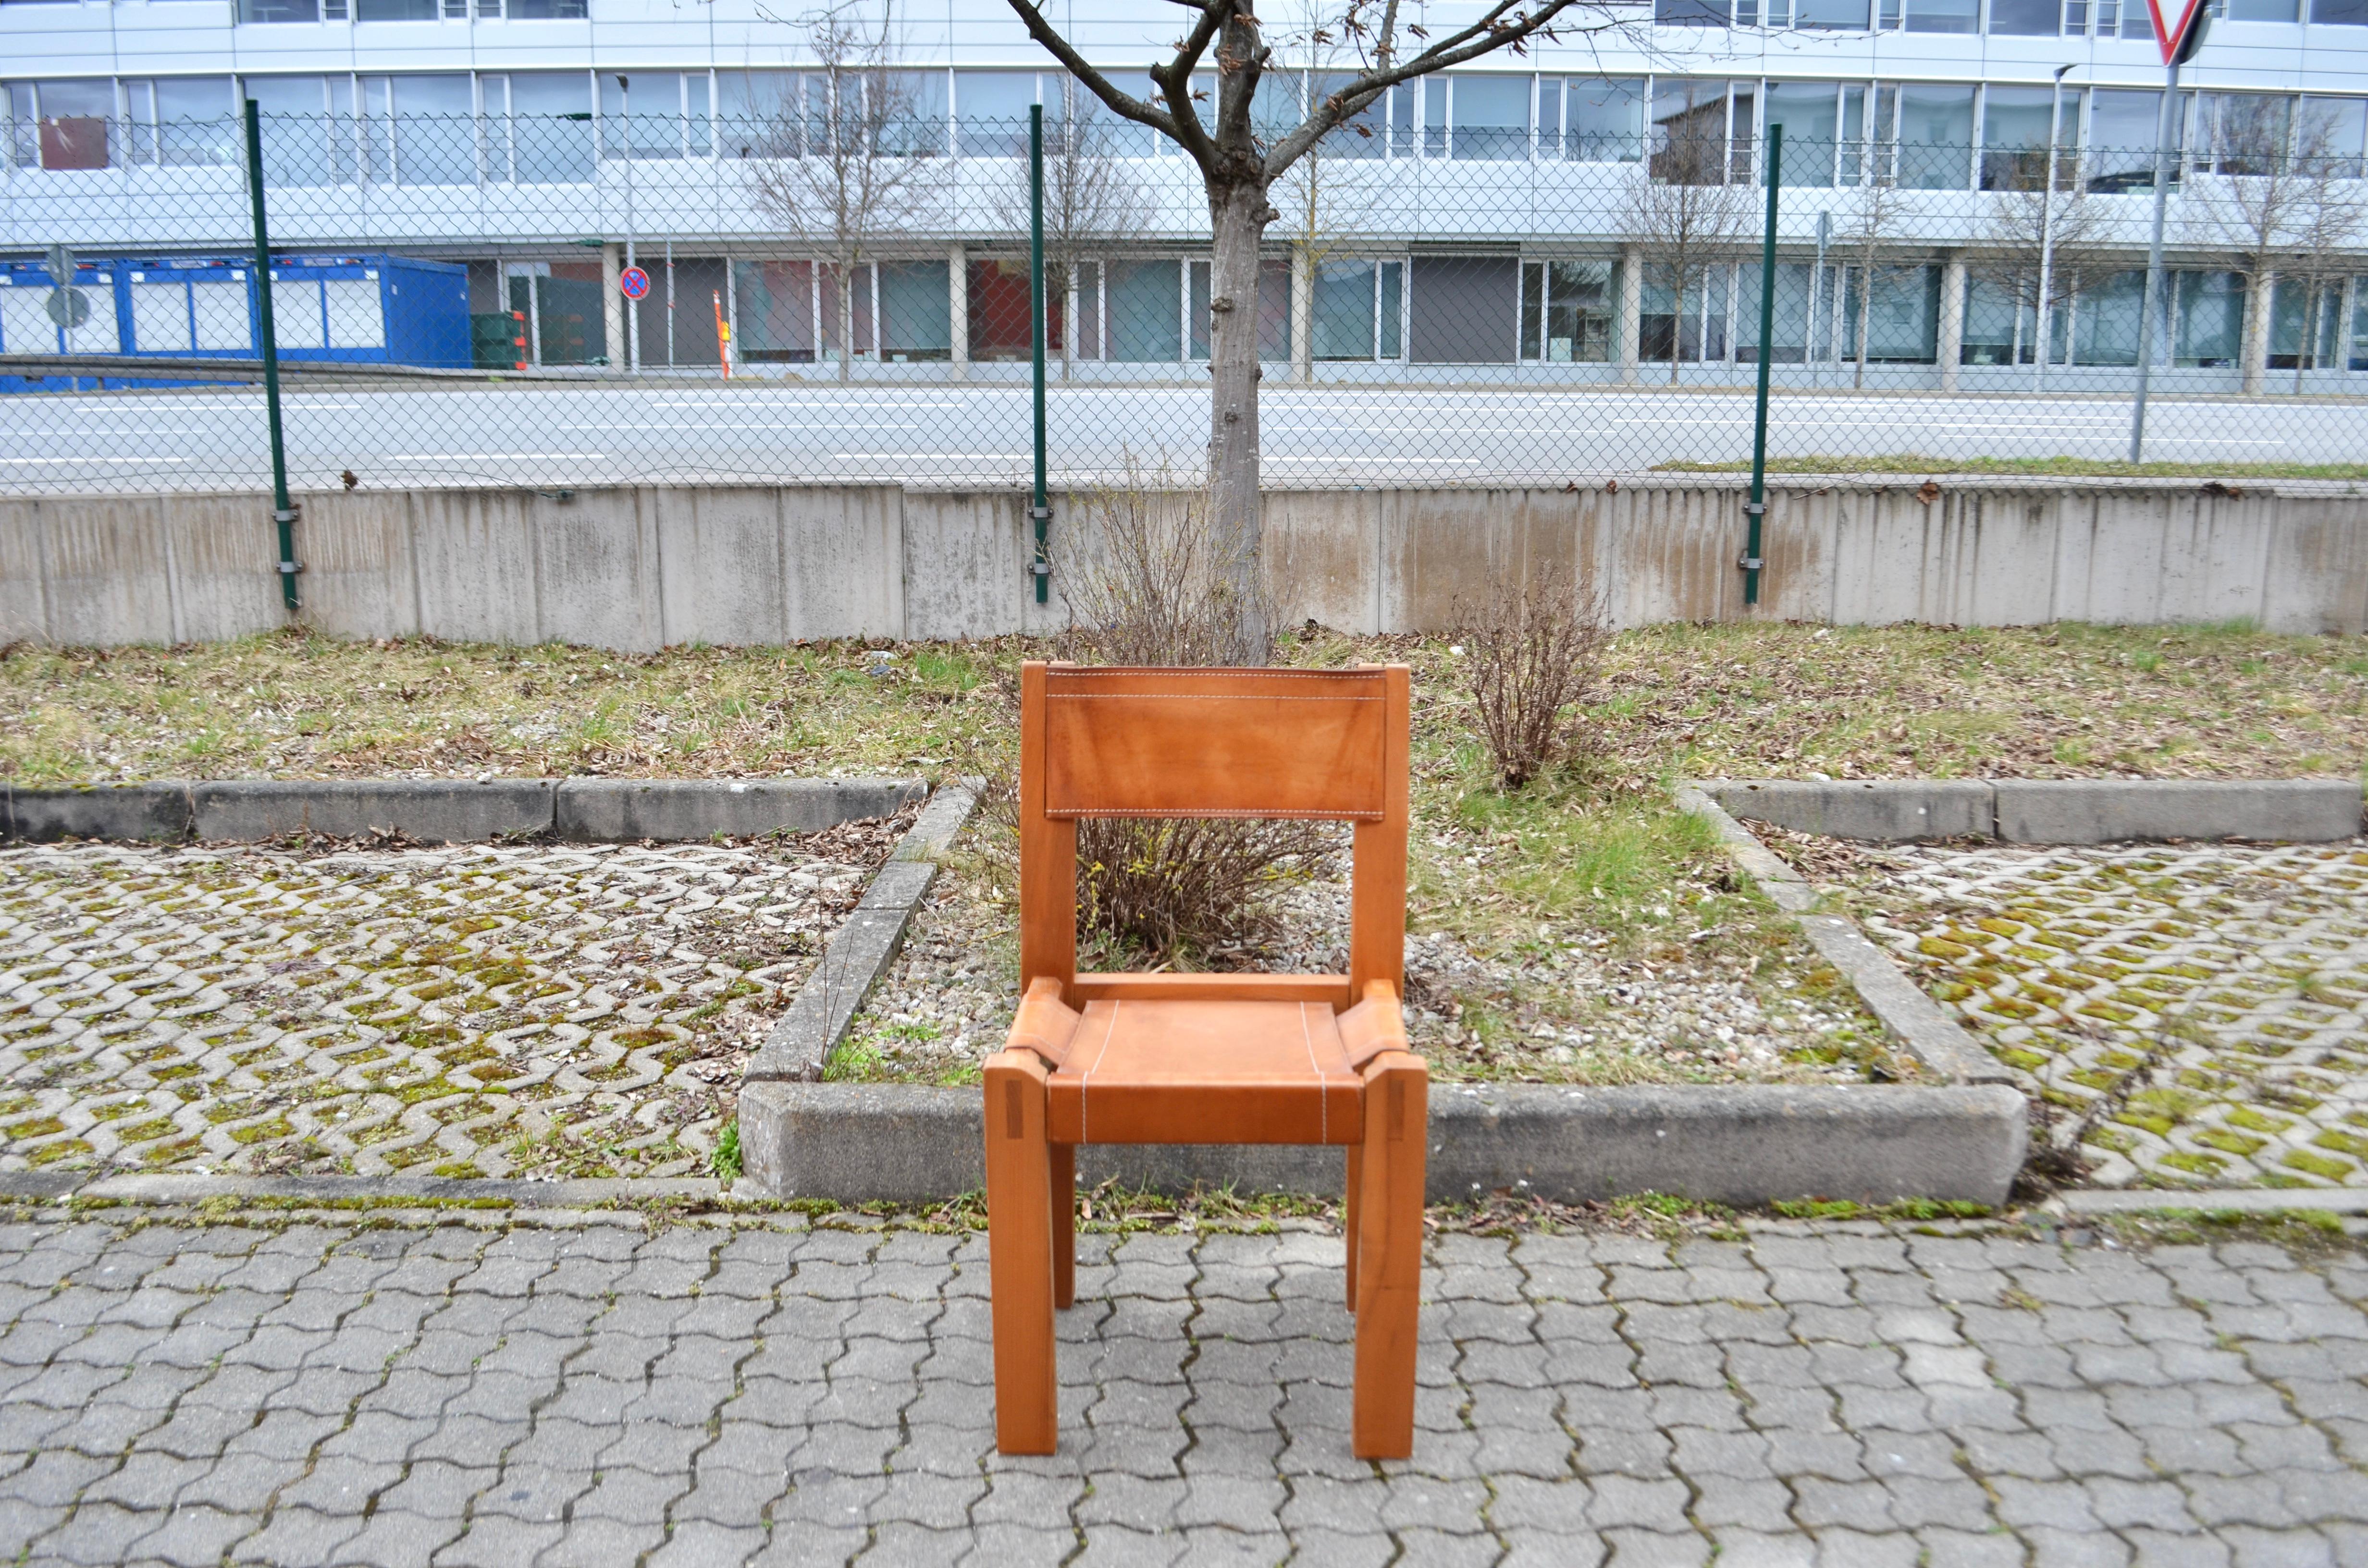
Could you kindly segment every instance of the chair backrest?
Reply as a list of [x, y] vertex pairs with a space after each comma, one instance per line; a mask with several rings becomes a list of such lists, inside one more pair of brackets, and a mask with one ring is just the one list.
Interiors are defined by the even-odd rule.
[[1030, 662], [1022, 665], [1020, 848], [1022, 990], [1040, 975], [1056, 977], [1066, 991], [1075, 981], [1076, 822], [1093, 817], [1293, 819], [1354, 824], [1350, 965], [1343, 998], [1360, 996], [1368, 980], [1402, 984], [1406, 863], [1410, 678], [1407, 666], [1366, 665], [1339, 670], [1105, 667]]

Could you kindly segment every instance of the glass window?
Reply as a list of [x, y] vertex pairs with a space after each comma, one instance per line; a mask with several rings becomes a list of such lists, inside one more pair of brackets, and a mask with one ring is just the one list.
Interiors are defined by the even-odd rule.
[[2058, 32], [2060, 24], [2060, 0], [1989, 0], [1988, 31], [1996, 35], [2017, 36], [2053, 36]]
[[1991, 85], [1984, 95], [1982, 142], [1982, 189], [2032, 188], [2044, 186], [2046, 176], [2045, 153], [2056, 108], [2055, 93], [2051, 87]]
[[1616, 265], [1608, 261], [1560, 260], [1525, 264], [1522, 270], [1522, 358], [1547, 363], [1604, 363], [1611, 358], [1617, 297]]
[[380, 21], [434, 21], [439, 15], [438, 0], [354, 0], [356, 20], [364, 22]]
[[1979, 0], [1906, 0], [1904, 28], [1907, 31], [1969, 34], [1978, 31]]
[[242, 84], [244, 94], [257, 103], [266, 182], [268, 186], [314, 187], [338, 183], [339, 173], [333, 154], [337, 131], [328, 118], [327, 82], [321, 76], [246, 77]]
[[1565, 153], [1573, 160], [1590, 162], [1635, 162], [1642, 154], [1645, 82], [1642, 78], [1572, 79], [1566, 83], [1565, 117]]
[[1964, 188], [1971, 176], [1975, 88], [1942, 85], [1902, 84], [1899, 87], [1899, 185], [1914, 188]]
[[[1028, 360], [1032, 355], [1030, 274], [1025, 256], [969, 260], [966, 269], [966, 313], [970, 358], [977, 361]], [[1047, 338], [1048, 351], [1061, 347], [1062, 301], [1057, 295], [1048, 301]]]
[[2162, 97], [2159, 91], [2101, 89], [2091, 92], [2086, 160], [2090, 188], [2107, 192], [2150, 188]]
[[745, 261], [733, 263], [737, 318], [734, 324], [735, 355], [752, 363], [775, 362], [812, 363], [815, 360], [816, 330], [814, 267], [809, 261]]
[[1806, 30], [1868, 30], [1870, 27], [1870, 9], [1866, 0], [1798, 0], [1793, 26]]
[[951, 358], [951, 322], [948, 265], [944, 260], [881, 263], [879, 269], [882, 358], [889, 362]]
[[1183, 358], [1180, 261], [1172, 260], [1119, 260], [1109, 263], [1106, 290], [1110, 340], [1109, 358], [1118, 361], [1177, 363]]
[[1463, 160], [1517, 160], [1528, 157], [1531, 77], [1525, 76], [1472, 74], [1453, 77], [1451, 105], [1452, 157]]
[[1029, 154], [1029, 110], [1037, 101], [1037, 77], [1034, 72], [958, 71], [954, 77], [954, 103], [959, 120], [959, 150], [967, 155], [1024, 157]]
[[[1812, 263], [1778, 263], [1772, 300], [1772, 363], [1793, 364], [1805, 362], [1807, 356], [1809, 306], [1815, 268]], [[1736, 360], [1743, 364], [1759, 362], [1759, 309], [1761, 283], [1760, 267], [1755, 262], [1740, 265], [1736, 276]]]
[[2274, 287], [2267, 364], [2271, 369], [2309, 369], [2331, 368], [2336, 362], [2338, 331], [2343, 290], [2340, 281], [2313, 290], [2302, 281], [2279, 278]]
[[2017, 292], [2027, 286], [2027, 278], [2010, 285], [1998, 279], [1975, 274], [1967, 278], [1964, 318], [1961, 339], [1960, 360], [1961, 364], [1993, 366], [2031, 363], [2035, 357], [2032, 332], [2033, 312]]
[[2348, 367], [2352, 370], [2368, 369], [2368, 280], [2354, 278], [2354, 300]]
[[449, 74], [389, 78], [394, 119], [395, 178], [404, 185], [462, 185], [475, 183], [478, 174], [472, 81], [465, 74]]
[[1313, 277], [1311, 324], [1312, 354], [1317, 360], [1367, 360], [1376, 356], [1375, 324], [1378, 307], [1376, 264], [1370, 261], [1326, 261], [1316, 265]]
[[1650, 172], [1655, 180], [1681, 184], [1725, 183], [1729, 84], [1673, 78], [1656, 81], [1652, 107]]
[[2311, 0], [2309, 19], [2315, 24], [2328, 25], [2368, 26], [2368, 0]]
[[2297, 0], [2226, 0], [2226, 19], [2233, 21], [2246, 21], [2292, 23], [2299, 20], [2299, 7]]
[[1828, 83], [1770, 83], [1767, 88], [1766, 119], [1770, 126], [1782, 124], [1784, 139], [1782, 177], [1785, 186], [1822, 187], [1834, 184], [1839, 125], [1837, 85]]
[[2173, 363], [2183, 367], [2223, 368], [2236, 364], [2243, 334], [2246, 279], [2239, 274], [2226, 272], [2180, 272], [2173, 275], [2177, 326]]
[[587, 0], [507, 0], [507, 15], [513, 20], [579, 20], [587, 18]]
[[1867, 303], [1866, 356], [1868, 363], [1933, 363], [1937, 353], [1939, 269], [1930, 266], [1882, 270], [1873, 281], [1870, 300], [1863, 301], [1855, 268], [1846, 269], [1850, 275], [1844, 292], [1842, 358], [1855, 358], [1859, 331], [1859, 312], [1862, 302]]
[[802, 143], [800, 129], [803, 115], [803, 79], [798, 73], [773, 71], [724, 71], [716, 74], [717, 129], [723, 156], [739, 158], [798, 155]]
[[38, 84], [40, 165], [47, 170], [106, 169], [110, 162], [110, 125], [116, 111], [115, 88], [111, 79], [83, 81], [45, 81]]
[[587, 183], [594, 177], [591, 80], [586, 73], [514, 74], [507, 78], [514, 176], [520, 183], [546, 184]]
[[1654, 0], [1654, 20], [1656, 25], [1674, 27], [1725, 27], [1729, 25], [1728, 0]]
[[942, 154], [948, 148], [948, 77], [944, 71], [881, 72], [866, 78], [866, 91], [877, 95], [869, 108], [881, 140], [881, 151], [888, 154], [924, 156]]
[[2203, 94], [2197, 104], [2197, 140], [2209, 149], [2209, 169], [2225, 175], [2262, 176], [2284, 167], [2291, 146], [2293, 98], [2280, 95], [2256, 94]]
[[2363, 153], [2368, 153], [2368, 99], [2312, 98], [2305, 100], [2299, 116], [2296, 143], [2298, 154], [2310, 161], [2314, 170], [2326, 169], [2341, 178], [2362, 176]]
[[[685, 77], [681, 73], [633, 71], [621, 75], [600, 74], [602, 144], [604, 157], [631, 156], [639, 159], [679, 159], [691, 146], [687, 132]], [[704, 85], [701, 81], [702, 118]]]
[[[2147, 7], [2138, 0], [2122, 0], [2120, 35], [2123, 40], [2151, 40], [2154, 36]], [[2098, 28], [2100, 35], [2111, 33], [2109, 17], [2101, 6]]]
[[316, 22], [321, 19], [319, 0], [238, 0], [236, 18], [239, 22], [256, 24], [305, 22]]
[[[1327, 134], [1322, 144], [1326, 155], [1333, 157], [1376, 158], [1385, 156], [1389, 148], [1388, 125], [1389, 94], [1384, 93]], [[1315, 76], [1309, 86], [1311, 108], [1348, 86], [1354, 78], [1342, 74]]]

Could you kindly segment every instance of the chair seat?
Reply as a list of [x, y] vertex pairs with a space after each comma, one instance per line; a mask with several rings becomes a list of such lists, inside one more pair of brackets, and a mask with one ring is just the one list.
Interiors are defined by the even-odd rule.
[[1350, 1062], [1332, 1007], [1323, 1004], [1222, 1000], [1100, 1000], [1087, 1004], [1063, 1064], [1049, 1079], [1048, 1135], [1062, 1143], [1250, 1143], [1352, 1144], [1362, 1139], [1362, 1078]]

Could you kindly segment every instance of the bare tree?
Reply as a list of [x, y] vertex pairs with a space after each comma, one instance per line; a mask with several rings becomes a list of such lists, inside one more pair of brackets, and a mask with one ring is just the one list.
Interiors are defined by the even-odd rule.
[[860, 275], [885, 239], [927, 226], [938, 211], [948, 179], [941, 129], [928, 123], [911, 77], [894, 69], [899, 52], [885, 10], [876, 28], [848, 11], [828, 11], [803, 23], [815, 66], [784, 101], [767, 107], [756, 131], [755, 155], [745, 165], [751, 196], [759, 211], [815, 252], [835, 288], [834, 323], [841, 381], [849, 380], [854, 351], [854, 299]]
[[[1306, 312], [1293, 313], [1291, 352], [1293, 381], [1304, 383], [1313, 380], [1314, 339], [1313, 310], [1319, 275], [1326, 263], [1357, 242], [1389, 168], [1383, 162], [1386, 131], [1361, 116], [1346, 121], [1309, 147], [1306, 153], [1276, 180], [1273, 190], [1290, 255], [1294, 286], [1304, 294]], [[1351, 79], [1338, 69], [1347, 56], [1338, 41], [1310, 49], [1311, 64], [1292, 72], [1292, 85], [1305, 101], [1316, 101]]]
[[2302, 290], [2302, 317], [2294, 367], [2294, 391], [2303, 390], [2305, 370], [2314, 366], [2327, 312], [2340, 308], [2340, 279], [2356, 267], [2356, 252], [2368, 228], [2368, 185], [2362, 185], [2358, 157], [2338, 151], [2334, 107], [2305, 99], [2295, 153], [2306, 184], [2285, 262], [2285, 275]]
[[1687, 301], [1704, 287], [1713, 269], [1732, 263], [1750, 228], [1754, 202], [1747, 153], [1740, 178], [1729, 158], [1725, 122], [1727, 103], [1720, 97], [1657, 124], [1642, 181], [1632, 187], [1628, 221], [1645, 279], [1670, 294], [1672, 301], [1669, 383], [1679, 382]]
[[1850, 259], [1859, 299], [1854, 349], [1853, 389], [1863, 388], [1870, 349], [1874, 301], [1878, 289], [1903, 280], [1920, 270], [1922, 262], [1903, 257], [1897, 247], [1909, 207], [1888, 162], [1878, 155], [1842, 203], [1834, 229], [1834, 248]]
[[[2247, 292], [2240, 355], [2243, 391], [2249, 394], [2263, 391], [2275, 283], [2282, 269], [2328, 222], [2343, 233], [2359, 226], [2356, 215], [2348, 224], [2338, 215], [2346, 199], [2332, 172], [2343, 165], [2330, 119], [2306, 115], [2300, 126], [2291, 123], [2287, 100], [2268, 95], [2228, 95], [2219, 98], [2208, 152], [2198, 162], [2196, 190], [2210, 234], [2223, 246], [2228, 267], [2245, 278]], [[2322, 242], [2328, 250], [2342, 243], [2340, 236]]]
[[[1082, 263], [1145, 232], [1156, 210], [1153, 195], [1137, 170], [1125, 162], [1116, 128], [1094, 114], [1078, 84], [1064, 79], [1062, 103], [1045, 106], [1043, 220], [1046, 300], [1066, 301], [1061, 342], [1060, 379], [1072, 380], [1076, 337], [1075, 294]], [[1030, 227], [1030, 177], [1024, 159], [1017, 165], [1017, 180], [998, 188], [995, 199], [999, 222], [1025, 236]]]
[[2050, 356], [2054, 321], [2077, 294], [2117, 269], [2111, 244], [2115, 220], [2111, 204], [2090, 189], [2076, 157], [2059, 153], [2052, 187], [2043, 155], [2020, 161], [2000, 180], [1987, 215], [1983, 249], [1968, 263], [1968, 269], [2033, 322], [2035, 385], [2043, 385]]
[[[1030, 35], [1116, 113], [1173, 140], [1192, 161], [1202, 178], [1212, 229], [1210, 478], [1212, 522], [1229, 554], [1224, 567], [1245, 605], [1254, 600], [1261, 551], [1258, 384], [1259, 253], [1265, 228], [1281, 215], [1270, 200], [1270, 187], [1325, 136], [1406, 81], [1577, 28], [1564, 17], [1588, 17], [1587, 31], [1635, 26], [1614, 13], [1608, 0], [1482, 0], [1469, 18], [1437, 36], [1401, 17], [1401, 0], [1338, 0], [1304, 41], [1315, 48], [1348, 40], [1359, 63], [1340, 86], [1309, 105], [1291, 128], [1254, 126], [1253, 103], [1274, 53], [1249, 0], [1178, 0], [1189, 25], [1168, 59], [1149, 69], [1154, 90], [1139, 97], [1123, 90], [1064, 37], [1036, 0], [1008, 0]], [[1235, 652], [1243, 663], [1256, 662], [1267, 644], [1266, 628], [1245, 625]], [[1215, 67], [1216, 92], [1205, 113], [1194, 101], [1194, 76], [1206, 62]]]

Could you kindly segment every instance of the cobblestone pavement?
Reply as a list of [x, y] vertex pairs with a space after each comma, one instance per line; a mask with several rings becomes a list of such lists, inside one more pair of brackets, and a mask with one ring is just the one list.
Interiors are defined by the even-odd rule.
[[1875, 853], [1856, 883], [1868, 926], [2039, 1092], [2077, 1118], [2107, 1102], [2085, 1142], [2098, 1182], [2305, 1186], [2368, 1184], [2368, 843], [2275, 847], [2129, 846], [2096, 849], [1908, 848]]
[[572, 1231], [30, 1222], [0, 1229], [0, 1551], [34, 1563], [765, 1563], [1691, 1564], [1962, 1564], [2368, 1562], [2368, 1260], [2339, 1240], [2303, 1255], [2256, 1239], [2134, 1249], [2065, 1245], [2026, 1231], [1753, 1223], [1737, 1241], [1666, 1243], [1607, 1232], [1436, 1238], [1427, 1276], [1416, 1458], [1376, 1467], [1349, 1457], [1349, 1318], [1338, 1302], [1339, 1241], [1316, 1233], [1083, 1237], [1077, 1307], [1061, 1317], [1064, 1446], [1054, 1458], [1003, 1460], [993, 1454], [984, 1243], [976, 1234], [594, 1224]]
[[[702, 1168], [744, 1062], [860, 889], [861, 869], [791, 845], [459, 846], [333, 852], [45, 846], [0, 851], [0, 1169], [110, 1166], [140, 1170], [667, 1176]], [[851, 858], [873, 858], [885, 846], [843, 832]]]

